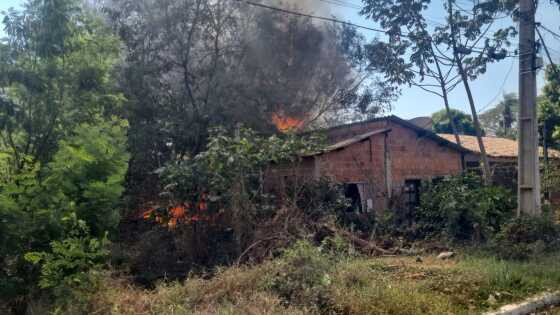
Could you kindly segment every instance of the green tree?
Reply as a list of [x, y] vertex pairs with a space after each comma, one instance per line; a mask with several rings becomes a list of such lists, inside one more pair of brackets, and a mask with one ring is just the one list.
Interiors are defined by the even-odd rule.
[[39, 270], [24, 260], [24, 254], [30, 252], [54, 253], [52, 245], [67, 239], [72, 232], [64, 224], [65, 219], [74, 216], [85, 223], [93, 238], [102, 238], [106, 232], [114, 230], [119, 218], [119, 200], [128, 163], [126, 148], [126, 122], [113, 116], [118, 113], [124, 99], [117, 89], [113, 70], [119, 59], [119, 42], [98, 14], [84, 6], [80, 0], [36, 0], [27, 2], [22, 10], [3, 12], [3, 22], [7, 37], [0, 42], [0, 228], [0, 299], [10, 306], [15, 313], [25, 313], [27, 302], [38, 289]]
[[[417, 77], [424, 79], [427, 73], [434, 73], [430, 66], [434, 63], [437, 67], [435, 87], [443, 87], [443, 93], [449, 78], [458, 77], [466, 92], [481, 154], [485, 182], [490, 183], [490, 168], [486, 155], [474, 99], [471, 90], [470, 82], [486, 71], [487, 64], [504, 59], [509, 54], [505, 48], [509, 45], [508, 39], [516, 33], [513, 27], [503, 28], [490, 32], [491, 27], [496, 18], [502, 14], [510, 15], [515, 9], [515, 1], [492, 1], [463, 6], [455, 0], [441, 1], [442, 8], [446, 13], [446, 21], [428, 29], [428, 9], [436, 5], [429, 0], [423, 0], [419, 2], [364, 0], [364, 7], [360, 13], [378, 23], [385, 31], [388, 38], [387, 42], [376, 41], [369, 47], [368, 51], [372, 66], [381, 70], [390, 82], [397, 84], [409, 84]], [[441, 71], [440, 65], [450, 65], [449, 70]]]
[[[459, 134], [468, 135], [476, 135], [476, 130], [475, 130], [471, 116], [459, 110], [451, 109], [450, 112], [456, 127]], [[452, 126], [450, 121], [448, 117], [447, 111], [444, 109], [439, 111], [432, 114], [433, 128], [435, 132], [440, 133], [445, 133], [452, 134], [453, 132]]]
[[49, 195], [53, 197], [51, 205], [67, 213], [76, 213], [78, 219], [85, 221], [94, 236], [101, 236], [107, 231], [113, 231], [119, 221], [119, 215], [118, 206], [124, 189], [123, 183], [129, 160], [126, 138], [127, 122], [116, 118], [109, 121], [100, 120], [95, 125], [89, 124], [82, 124], [76, 127], [72, 136], [60, 141], [60, 148], [54, 155], [53, 160], [42, 170], [45, 175], [42, 185], [46, 190], [50, 190]]
[[53, 160], [42, 167], [37, 163], [25, 163], [26, 167], [20, 171], [9, 180], [0, 184], [0, 230], [0, 255], [0, 290], [2, 298], [10, 302], [24, 302], [37, 283], [40, 274], [23, 259], [26, 252], [50, 252], [50, 242], [66, 239], [73, 231], [65, 228], [64, 220], [73, 217], [84, 222], [91, 230], [91, 236], [101, 238], [108, 231], [114, 230], [118, 222], [119, 214], [120, 195], [123, 190], [124, 175], [128, 165], [128, 154], [126, 150], [126, 123], [118, 119], [109, 121], [99, 120], [94, 124], [82, 124], [77, 126], [69, 137], [60, 141], [58, 145], [59, 149], [53, 156]]
[[507, 93], [509, 94], [504, 94], [503, 99], [494, 107], [480, 114], [480, 118], [481, 126], [489, 133], [501, 137], [511, 138], [516, 139], [517, 119], [517, 115], [519, 107], [519, 101], [515, 93]]
[[557, 147], [560, 141], [560, 78], [551, 65], [546, 69], [545, 76], [546, 83], [543, 89], [543, 94], [539, 96], [537, 102], [538, 110], [539, 132], [544, 145], [545, 142], [548, 147]]
[[[555, 65], [549, 65], [546, 70], [545, 75], [546, 84], [543, 89], [543, 95], [540, 96], [538, 100], [538, 108], [539, 130], [543, 144], [546, 148], [553, 147], [557, 149], [560, 142], [560, 84], [559, 67]], [[548, 167], [548, 150], [546, 150], [545, 155], [547, 165]]]
[[[549, 65], [546, 70], [545, 75], [545, 79], [547, 83], [543, 89], [544, 95], [548, 101], [554, 104], [560, 104], [560, 66], [556, 65]], [[555, 72], [553, 67], [557, 67]]]
[[12, 9], [5, 13], [3, 23], [7, 36], [0, 46], [0, 149], [9, 151], [13, 156], [11, 161], [15, 170], [21, 170], [27, 162], [47, 163], [57, 149], [58, 142], [78, 124], [94, 121], [96, 115], [110, 115], [118, 109], [123, 100], [122, 95], [117, 92], [112, 69], [118, 60], [119, 50], [119, 41], [104, 24], [102, 18], [93, 12], [81, 8], [79, 0], [42, 0], [28, 2], [20, 12]]
[[542, 186], [545, 194], [551, 191], [554, 187], [558, 186], [558, 166], [554, 163], [550, 163], [548, 157], [548, 148], [558, 149], [560, 142], [560, 78], [553, 68], [553, 65], [549, 65], [546, 70], [545, 77], [546, 83], [543, 89], [543, 94], [538, 97], [537, 103], [538, 125], [540, 137], [544, 150], [544, 171], [542, 175]]

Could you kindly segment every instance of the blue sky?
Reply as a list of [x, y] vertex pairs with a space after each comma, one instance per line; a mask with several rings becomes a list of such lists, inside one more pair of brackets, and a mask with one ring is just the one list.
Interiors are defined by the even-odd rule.
[[[501, 100], [504, 93], [517, 92], [518, 88], [518, 58], [508, 58], [498, 63], [489, 65], [486, 73], [471, 84], [475, 100], [475, 105], [478, 110], [490, 108]], [[404, 87], [402, 96], [394, 104], [392, 113], [405, 118], [428, 115], [443, 108], [443, 101], [437, 96], [433, 95], [418, 88], [413, 88]], [[555, 32], [560, 33], [560, 9], [550, 4], [548, 0], [541, 0], [535, 19]], [[365, 26], [375, 26], [371, 20], [366, 20], [357, 13], [358, 9], [353, 9], [332, 5], [332, 13], [340, 18]], [[466, 96], [462, 86], [458, 86], [450, 95], [450, 102], [453, 107], [470, 113]], [[550, 50], [554, 63], [560, 63], [560, 40], [545, 32], [541, 31], [545, 41]], [[445, 21], [441, 0], [434, 0], [427, 14], [431, 22]], [[500, 20], [496, 27], [501, 27], [513, 24], [510, 18]], [[543, 71], [538, 72], [538, 90], [542, 88], [544, 81]], [[342, 0], [337, 2], [359, 5], [360, 0]], [[459, 3], [464, 2], [468, 4], [468, 0], [458, 0]], [[544, 62], [548, 64], [546, 57], [543, 53]], [[303, 1], [321, 1], [319, 0], [299, 0]], [[510, 50], [517, 49], [513, 45]], [[512, 40], [515, 44], [517, 39]]]
[[[507, 58], [497, 64], [493, 64], [488, 67], [487, 73], [472, 83], [472, 88], [477, 109], [487, 109], [499, 102], [504, 93], [517, 92], [518, 87], [518, 58]], [[404, 86], [402, 95], [393, 105], [392, 113], [404, 118], [410, 118], [428, 115], [443, 108], [442, 99], [418, 88]], [[292, 2], [306, 4], [310, 7], [323, 6], [323, 9], [315, 12], [317, 14], [329, 14], [341, 19], [365, 26], [374, 27], [374, 22], [365, 19], [358, 14], [358, 9], [348, 7], [359, 6], [361, 2], [357, 0], [292, 0]], [[560, 10], [545, 0], [541, 0], [537, 13], [537, 21], [560, 34]], [[462, 87], [458, 87], [450, 94], [450, 102], [454, 108], [469, 112], [466, 96]], [[545, 40], [551, 51], [554, 63], [560, 63], [560, 40], [555, 38], [546, 32], [542, 32]], [[431, 22], [444, 21], [444, 13], [441, 7], [441, 0], [434, 0], [432, 7], [427, 12]], [[0, 0], [0, 11], [5, 10], [10, 7], [20, 7], [25, 0]], [[541, 70], [538, 74], [538, 88], [541, 89], [544, 83], [543, 74]], [[512, 23], [510, 19], [502, 19], [496, 27], [504, 26]], [[279, 0], [264, 0], [271, 5], [279, 5]], [[365, 35], [371, 38], [376, 35], [364, 30]], [[545, 64], [549, 64], [543, 52], [542, 56], [545, 60]], [[511, 47], [512, 51], [517, 47]], [[458, 0], [467, 2], [469, 0]]]

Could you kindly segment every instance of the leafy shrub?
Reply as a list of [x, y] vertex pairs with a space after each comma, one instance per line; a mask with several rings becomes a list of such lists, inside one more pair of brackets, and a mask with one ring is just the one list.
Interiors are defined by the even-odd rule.
[[291, 248], [286, 250], [280, 259], [274, 262], [280, 265], [276, 269], [278, 272], [266, 279], [266, 287], [279, 296], [291, 305], [310, 305], [318, 307], [321, 312], [325, 312], [334, 307], [333, 303], [329, 295], [329, 289], [332, 284], [333, 269], [335, 262], [332, 256], [328, 253], [306, 241], [299, 241]]
[[483, 241], [488, 240], [491, 236], [500, 231], [502, 224], [512, 217], [515, 203], [512, 193], [501, 187], [485, 186], [481, 184], [480, 178], [474, 175], [465, 175], [445, 179], [438, 184], [428, 189], [421, 197], [421, 204], [416, 213], [416, 225], [415, 232], [421, 237], [440, 235], [444, 235], [453, 240], [464, 240]]
[[533, 217], [524, 216], [515, 218], [505, 224], [499, 234], [498, 233], [493, 241], [493, 248], [498, 255], [503, 258], [514, 259], [528, 259], [560, 248], [560, 226], [547, 216], [543, 216]]
[[100, 269], [107, 258], [109, 254], [108, 247], [109, 242], [106, 236], [99, 238], [91, 237], [87, 226], [84, 221], [76, 219], [75, 215], [66, 219], [70, 225], [68, 236], [61, 240], [55, 240], [51, 242], [49, 251], [35, 252], [30, 252], [25, 254], [25, 259], [33, 264], [39, 264], [41, 268], [39, 280], [39, 287], [43, 289], [51, 289], [59, 305], [64, 306], [65, 302], [75, 295], [79, 299], [73, 298], [74, 302], [81, 299], [86, 300], [84, 295], [95, 293], [96, 281], [93, 271]]
[[84, 219], [94, 236], [101, 236], [107, 231], [114, 231], [120, 219], [118, 207], [124, 188], [123, 184], [128, 165], [129, 155], [126, 150], [126, 134], [127, 122], [115, 118], [107, 121], [101, 120], [96, 124], [83, 124], [75, 128], [72, 136], [60, 142], [59, 149], [45, 169], [46, 177], [42, 186], [47, 194], [51, 197], [49, 201], [50, 207], [55, 207], [68, 213], [76, 213], [79, 219]]
[[124, 175], [128, 164], [128, 155], [126, 151], [126, 122], [118, 119], [104, 120], [98, 117], [97, 124], [81, 124], [72, 131], [70, 136], [59, 142], [57, 151], [47, 165], [36, 164], [31, 157], [23, 168], [0, 182], [0, 228], [2, 232], [0, 236], [0, 288], [1, 298], [12, 301], [20, 301], [35, 289], [41, 276], [39, 271], [23, 258], [26, 252], [39, 252], [52, 253], [55, 243], [57, 250], [67, 247], [77, 246], [73, 240], [65, 241], [69, 234], [63, 219], [73, 217], [84, 222], [94, 238], [103, 239], [108, 231], [115, 230], [119, 217], [119, 198], [123, 188]]
[[187, 157], [170, 163], [160, 171], [165, 188], [163, 193], [175, 202], [197, 201], [202, 193], [209, 193], [225, 202], [231, 202], [237, 198], [256, 198], [261, 195], [263, 186], [262, 175], [272, 163], [295, 162], [300, 154], [314, 152], [319, 149], [318, 139], [312, 138], [302, 138], [295, 135], [287, 135], [282, 138], [277, 136], [263, 137], [258, 135], [250, 129], [241, 129], [237, 136], [229, 136], [225, 130], [219, 128], [212, 131], [206, 150], [191, 158]]

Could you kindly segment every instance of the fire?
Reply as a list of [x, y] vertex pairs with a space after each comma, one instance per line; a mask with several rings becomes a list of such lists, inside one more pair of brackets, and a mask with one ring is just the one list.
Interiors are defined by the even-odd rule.
[[202, 194], [200, 199], [193, 207], [193, 203], [184, 203], [167, 208], [153, 207], [148, 210], [144, 211], [141, 215], [144, 220], [149, 220], [161, 225], [167, 226], [171, 230], [175, 229], [178, 224], [190, 224], [194, 222], [199, 222], [203, 221], [211, 223], [215, 221], [217, 214], [212, 214], [208, 213], [208, 203], [206, 194]]
[[299, 129], [303, 126], [304, 121], [293, 117], [289, 117], [284, 115], [280, 113], [273, 113], [272, 116], [272, 121], [279, 131], [284, 132], [286, 132]]

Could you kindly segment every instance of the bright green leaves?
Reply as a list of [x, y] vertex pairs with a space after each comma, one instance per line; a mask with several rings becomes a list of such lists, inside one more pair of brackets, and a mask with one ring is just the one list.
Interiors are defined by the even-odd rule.
[[[102, 249], [106, 232], [114, 230], [119, 220], [119, 202], [129, 158], [126, 139], [127, 122], [113, 117], [119, 114], [124, 100], [123, 94], [118, 91], [114, 74], [114, 66], [119, 60], [119, 40], [98, 14], [77, 0], [32, 0], [20, 11], [12, 10], [4, 14], [3, 25], [8, 37], [0, 43], [0, 162], [0, 294], [3, 298], [24, 300], [30, 289], [37, 285], [38, 275], [23, 257], [26, 252], [28, 261], [42, 264], [40, 287], [51, 288], [70, 281], [87, 283], [87, 271], [106, 254]], [[78, 223], [67, 226], [67, 218], [73, 218]]]
[[490, 239], [512, 215], [516, 205], [512, 193], [502, 187], [486, 186], [481, 184], [480, 178], [472, 174], [445, 179], [429, 189], [421, 198], [421, 206], [416, 210], [417, 231], [420, 235], [446, 237], [450, 240], [457, 240], [462, 241], [469, 240], [482, 241]]
[[126, 122], [115, 118], [109, 121], [99, 120], [96, 125], [84, 124], [77, 127], [73, 136], [66, 140], [61, 141], [59, 151], [54, 155], [53, 161], [47, 165], [44, 185], [51, 196], [61, 196], [61, 198], [54, 201], [58, 208], [70, 211], [77, 211], [78, 217], [86, 221], [95, 235], [99, 235], [105, 231], [113, 229], [118, 222], [118, 212], [117, 208], [123, 189], [124, 176], [127, 170], [129, 155], [126, 150]]
[[[238, 198], [257, 198], [262, 191], [263, 174], [272, 163], [295, 163], [304, 154], [321, 151], [321, 141], [317, 136], [301, 137], [297, 135], [289, 134], [282, 137], [276, 136], [264, 137], [258, 135], [250, 129], [241, 129], [236, 136], [228, 136], [224, 130], [217, 129], [209, 139], [207, 150], [197, 155], [193, 158], [171, 163], [163, 169], [161, 174], [165, 187], [164, 194], [177, 202], [196, 202], [202, 193], [210, 193], [211, 198], [218, 198], [227, 201], [233, 197]], [[239, 193], [248, 195], [240, 197]]]
[[32, 156], [32, 162], [47, 163], [57, 149], [58, 141], [63, 138], [76, 126], [83, 123], [93, 123], [97, 115], [109, 116], [116, 113], [124, 102], [124, 97], [117, 89], [112, 70], [119, 58], [119, 42], [117, 38], [98, 16], [89, 11], [82, 10], [77, 0], [42, 0], [30, 2], [23, 11], [9, 11], [4, 19], [4, 27], [7, 31], [8, 36], [5, 42], [0, 44], [0, 87], [4, 92], [0, 97], [0, 148], [8, 148], [14, 152], [14, 166], [18, 171], [23, 165], [25, 156]]
[[42, 264], [39, 286], [49, 288], [64, 284], [66, 286], [89, 283], [88, 269], [101, 262], [107, 253], [105, 249], [107, 231], [113, 231], [118, 223], [120, 198], [124, 188], [123, 183], [128, 164], [129, 155], [126, 150], [126, 138], [127, 122], [119, 119], [104, 120], [98, 117], [95, 124], [81, 124], [72, 130], [71, 135], [58, 143], [58, 150], [48, 164], [24, 163], [25, 167], [5, 181], [0, 182], [0, 250], [4, 259], [4, 274], [0, 275], [0, 292], [9, 291], [15, 284], [24, 291], [36, 284], [36, 274], [25, 272], [27, 267], [22, 255], [33, 251], [25, 257], [28, 261]]
[[77, 219], [75, 215], [65, 218], [69, 232], [67, 237], [61, 240], [55, 240], [50, 243], [50, 250], [39, 252], [30, 252], [25, 254], [25, 260], [33, 264], [41, 266], [40, 274], [39, 287], [45, 289], [53, 289], [55, 294], [56, 298], [63, 300], [69, 298], [71, 294], [80, 294], [73, 291], [94, 290], [95, 279], [90, 271], [101, 268], [109, 254], [108, 246], [109, 242], [106, 235], [96, 238], [90, 236], [89, 231], [85, 222]]

